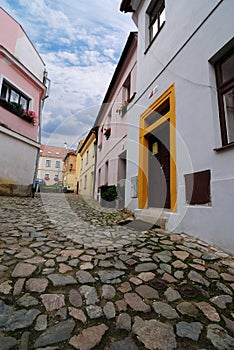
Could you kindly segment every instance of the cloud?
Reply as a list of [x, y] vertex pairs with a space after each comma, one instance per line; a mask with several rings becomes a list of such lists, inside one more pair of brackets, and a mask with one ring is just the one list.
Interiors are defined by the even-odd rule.
[[43, 112], [42, 133], [42, 142], [49, 142], [56, 145], [57, 143], [75, 139], [91, 128], [97, 114], [130, 31], [137, 30], [128, 15], [119, 12], [120, 0], [97, 0], [70, 2], [63, 0], [54, 1], [50, 0], [0, 0], [0, 5], [20, 23], [35, 46], [45, 63], [51, 83], [50, 97], [46, 100]]

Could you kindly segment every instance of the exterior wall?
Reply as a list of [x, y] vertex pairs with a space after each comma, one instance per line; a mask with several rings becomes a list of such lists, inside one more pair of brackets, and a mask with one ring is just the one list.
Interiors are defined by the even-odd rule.
[[77, 194], [79, 193], [80, 181], [80, 175], [81, 161], [81, 157], [79, 153], [77, 153], [76, 156], [76, 171], [75, 175], [77, 184], [76, 192]]
[[[79, 193], [83, 196], [89, 198], [93, 198], [94, 183], [94, 179], [95, 157], [95, 147], [96, 147], [95, 143], [96, 139], [94, 134], [91, 134], [88, 140], [85, 144], [80, 153], [81, 160], [80, 175], [80, 188]], [[88, 152], [88, 156], [87, 158], [87, 154]]]
[[0, 44], [4, 47], [14, 56], [21, 62], [24, 62], [24, 66], [31, 72], [40, 80], [43, 81], [44, 68], [44, 64], [41, 58], [36, 50], [32, 44], [21, 26], [8, 14], [0, 7], [0, 18], [1, 28], [5, 29], [0, 31]]
[[78, 142], [76, 153], [76, 174], [75, 172], [77, 184], [76, 187], [76, 193], [79, 194], [80, 192], [80, 179], [81, 163], [81, 156], [79, 151], [82, 145], [85, 140], [85, 138], [82, 139], [82, 140]]
[[1, 166], [0, 175], [0, 195], [10, 195], [29, 196], [32, 190], [32, 186], [38, 146], [35, 142], [26, 142], [25, 138], [15, 133], [0, 126], [0, 162]]
[[[46, 185], [52, 185], [59, 182], [62, 182], [63, 166], [63, 160], [60, 158], [40, 157], [39, 161], [38, 178], [39, 179], [43, 179], [46, 183]], [[46, 160], [50, 160], [51, 162], [51, 167], [46, 167]], [[56, 165], [56, 161], [59, 161], [60, 163], [60, 168], [56, 168], [55, 165]], [[49, 180], [46, 180], [45, 178], [45, 174], [49, 174]], [[58, 174], [58, 181], [56, 180], [54, 180], [56, 174], [57, 176]]]
[[[27, 75], [21, 71], [12, 64], [9, 64], [9, 61], [6, 61], [4, 54], [0, 52], [0, 88], [2, 85], [3, 79], [5, 79], [12, 84], [21, 91], [31, 98], [29, 110], [33, 110], [36, 114], [39, 119], [40, 113], [40, 101], [42, 97], [43, 89], [39, 87], [29, 80]], [[37, 121], [36, 125], [33, 125], [27, 121], [24, 120], [18, 116], [7, 110], [4, 107], [0, 106], [0, 121], [6, 125], [13, 130], [21, 134], [26, 136], [31, 139], [37, 141], [38, 133], [38, 120]]]
[[[38, 143], [38, 130], [40, 122], [40, 105], [45, 93], [45, 87], [43, 81], [45, 66], [39, 55], [23, 30], [19, 24], [0, 7], [0, 92], [2, 88], [3, 78], [24, 94], [30, 99], [29, 109], [35, 112], [37, 117], [34, 123], [34, 125], [15, 114], [6, 105], [6, 101], [1, 100], [0, 111], [0, 123], [1, 127], [0, 142], [4, 145], [1, 151], [4, 155], [2, 165], [0, 172], [0, 183], [6, 187], [8, 186], [11, 193], [15, 185], [22, 190], [15, 190], [13, 194], [29, 195], [28, 187], [32, 188], [34, 177], [30, 175], [35, 173], [36, 159], [36, 150], [40, 147]], [[21, 140], [19, 149], [23, 149], [23, 154], [16, 148], [16, 140]], [[24, 158], [28, 151], [28, 162]], [[14, 167], [9, 165], [14, 163]], [[21, 167], [23, 163], [26, 167]]]
[[68, 190], [73, 192], [74, 191], [76, 190], [76, 186], [77, 182], [76, 177], [76, 157], [74, 149], [73, 151], [68, 151], [68, 152], [64, 159], [63, 176], [63, 186], [67, 188]]
[[[49, 146], [41, 145], [39, 162], [37, 178], [39, 179], [43, 179], [45, 181], [46, 185], [52, 185], [56, 183], [60, 183], [62, 182], [63, 174], [63, 160], [65, 153], [65, 152], [64, 148], [53, 146]], [[48, 159], [51, 163], [51, 166], [49, 167], [46, 166], [46, 162]], [[60, 162], [60, 168], [56, 168], [56, 162]], [[49, 174], [49, 180], [45, 180], [45, 174]], [[54, 180], [56, 174], [57, 176], [58, 174], [58, 181]]]
[[[139, 119], [141, 114], [174, 83], [175, 89], [176, 119], [176, 155], [177, 177], [177, 209], [175, 213], [169, 212], [163, 213], [168, 217], [167, 229], [171, 231], [190, 233], [233, 253], [234, 247], [234, 240], [232, 226], [232, 213], [234, 193], [234, 182], [233, 178], [234, 166], [234, 150], [230, 148], [217, 153], [214, 148], [221, 147], [221, 141], [216, 87], [214, 67], [208, 62], [216, 53], [228, 43], [233, 36], [232, 23], [233, 2], [229, 0], [220, 2], [219, 6], [215, 9], [219, 1], [207, 1], [199, 0], [187, 6], [185, 1], [176, 2], [172, 0], [166, 0], [166, 23], [146, 53], [145, 40], [145, 12], [151, 1], [143, 1], [139, 13], [134, 14], [134, 19], [138, 21], [139, 32], [138, 55], [137, 88], [136, 103], [128, 112], [129, 127], [128, 134], [128, 162], [126, 203], [128, 207], [133, 209], [138, 207], [138, 200], [131, 197], [131, 179], [139, 174], [137, 168], [139, 152], [135, 144], [139, 138]], [[211, 171], [211, 205], [186, 205], [184, 175], [208, 169]], [[154, 96], [149, 99], [149, 94], [157, 86]]]
[[[134, 99], [134, 95], [136, 90], [136, 58], [137, 52], [136, 50], [137, 38], [135, 37], [128, 52], [127, 53], [125, 58], [124, 65], [119, 68], [120, 69], [117, 80], [113, 82], [113, 86], [107, 103], [104, 104], [104, 110], [99, 119], [98, 143], [96, 169], [95, 198], [99, 200], [99, 187], [103, 185], [117, 185], [121, 180], [121, 185], [125, 185], [125, 177], [126, 169], [122, 169], [125, 165], [123, 159], [121, 162], [121, 157], [126, 157], [127, 151], [127, 146], [126, 141], [128, 120], [127, 113], [123, 114], [121, 108], [123, 101], [127, 99], [126, 92], [125, 83], [130, 74], [131, 78], [130, 87], [130, 98]], [[111, 128], [111, 135], [107, 140], [104, 134], [106, 128]], [[132, 101], [127, 105], [130, 106]]]

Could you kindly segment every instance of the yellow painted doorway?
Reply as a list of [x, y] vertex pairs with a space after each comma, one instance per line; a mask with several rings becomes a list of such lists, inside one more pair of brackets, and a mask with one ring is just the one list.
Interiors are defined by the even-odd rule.
[[140, 116], [139, 151], [138, 189], [139, 208], [143, 209], [151, 207], [160, 208], [165, 208], [173, 212], [176, 211], [177, 196], [176, 175], [176, 125], [175, 102], [175, 89], [173, 84]]

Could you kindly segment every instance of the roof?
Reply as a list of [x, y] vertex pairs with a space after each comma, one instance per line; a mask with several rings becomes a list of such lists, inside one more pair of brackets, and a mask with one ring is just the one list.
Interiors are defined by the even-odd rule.
[[40, 147], [40, 156], [42, 157], [59, 158], [63, 159], [66, 151], [63, 147], [58, 147], [54, 146], [44, 145], [42, 144]]
[[98, 126], [99, 124], [98, 122], [102, 113], [102, 112], [106, 102], [107, 103], [117, 79], [122, 68], [126, 60], [126, 58], [133, 43], [136, 38], [137, 38], [138, 34], [137, 32], [130, 32], [126, 43], [123, 51], [120, 58], [114, 73], [112, 77], [112, 79], [109, 85], [108, 89], [104, 98], [100, 109], [97, 117], [94, 124], [94, 128]]
[[120, 7], [120, 11], [123, 12], [127, 13], [128, 12], [134, 12], [134, 11], [131, 5], [131, 0], [122, 0]]
[[69, 151], [68, 149], [64, 158], [64, 161], [70, 157], [75, 156], [76, 158], [76, 150], [72, 149], [69, 149]]
[[95, 135], [95, 139], [97, 139], [97, 132], [96, 128], [91, 128], [88, 134], [80, 145], [80, 147], [78, 147], [78, 153], [82, 153], [81, 152], [84, 148], [88, 141], [92, 135]]

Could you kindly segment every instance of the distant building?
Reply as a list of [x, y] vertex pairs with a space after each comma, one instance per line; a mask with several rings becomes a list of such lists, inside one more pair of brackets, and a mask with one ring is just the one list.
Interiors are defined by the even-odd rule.
[[22, 28], [10, 15], [0, 8], [0, 165], [0, 194], [27, 196], [31, 194], [35, 173], [36, 164], [40, 146], [39, 133], [42, 103], [46, 95], [46, 88], [45, 84], [46, 78], [45, 65], [40, 56]]
[[75, 193], [78, 194], [80, 193], [80, 176], [81, 160], [81, 156], [79, 152], [80, 147], [81, 148], [83, 141], [84, 143], [85, 137], [80, 141], [78, 143], [76, 153], [76, 170], [75, 174], [76, 178], [76, 184]]
[[45, 181], [46, 185], [52, 185], [58, 183], [62, 184], [63, 172], [63, 160], [65, 156], [65, 149], [61, 147], [51, 146], [45, 145], [41, 145], [40, 150], [40, 154], [37, 178]]
[[64, 192], [75, 192], [76, 190], [77, 183], [76, 174], [76, 158], [77, 160], [76, 153], [76, 152], [77, 151], [69, 149], [71, 150], [68, 150], [64, 158], [63, 171], [63, 182]]
[[91, 129], [89, 133], [82, 143], [79, 149], [78, 148], [78, 152], [80, 155], [81, 160], [80, 171], [80, 180], [79, 193], [83, 196], [89, 198], [93, 198], [94, 190], [94, 182], [95, 184], [94, 178], [95, 164], [96, 142], [96, 133], [94, 129]]

